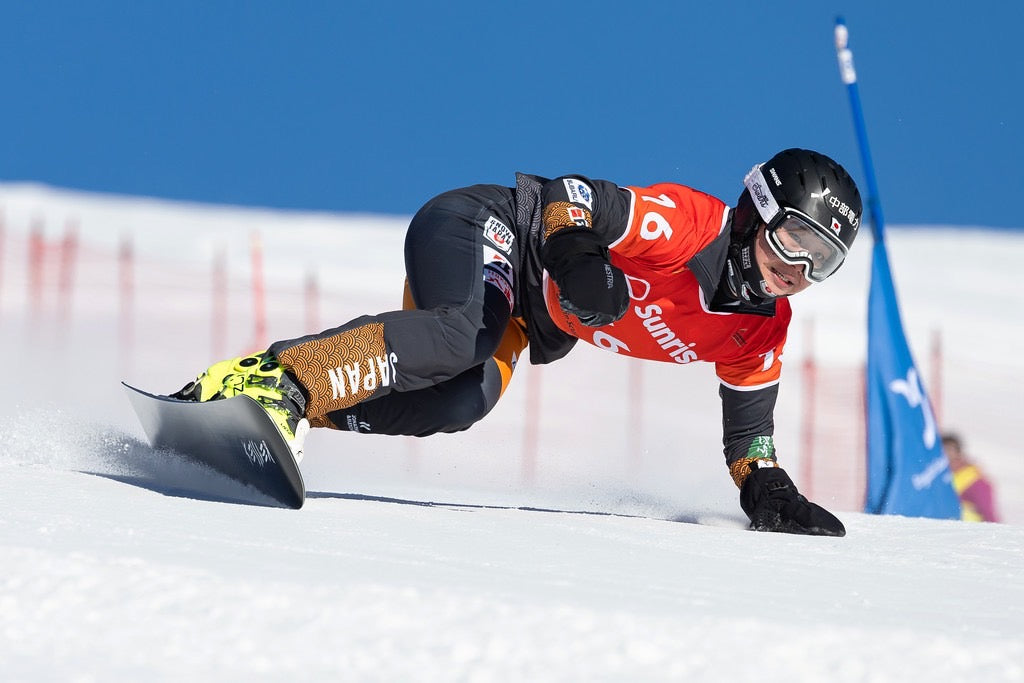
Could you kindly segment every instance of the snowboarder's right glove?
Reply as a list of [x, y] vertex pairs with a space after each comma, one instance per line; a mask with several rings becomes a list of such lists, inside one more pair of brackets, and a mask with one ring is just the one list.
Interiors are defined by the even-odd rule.
[[780, 466], [753, 467], [741, 486], [740, 499], [741, 506], [751, 521], [751, 528], [757, 531], [766, 531], [816, 535], [845, 536], [845, 528], [841, 521], [824, 508], [807, 500], [798, 490], [786, 472]]
[[544, 244], [541, 253], [544, 266], [559, 288], [559, 300], [562, 307], [567, 313], [577, 316], [582, 324], [591, 327], [608, 325], [620, 319], [628, 308], [629, 300], [628, 286], [623, 272], [609, 262], [608, 251], [590, 230], [562, 230], [549, 237]]

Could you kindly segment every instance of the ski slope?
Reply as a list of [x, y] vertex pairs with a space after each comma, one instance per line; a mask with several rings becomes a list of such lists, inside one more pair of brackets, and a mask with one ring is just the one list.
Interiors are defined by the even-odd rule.
[[[645, 369], [646, 413], [629, 417], [643, 439], [639, 448], [621, 422], [630, 364], [609, 354], [585, 348], [540, 373], [522, 365], [496, 411], [470, 432], [415, 440], [314, 431], [302, 467], [310, 497], [300, 512], [233, 503], [251, 495], [234, 483], [146, 446], [118, 385], [120, 378], [155, 391], [175, 390], [212, 358], [208, 263], [228, 244], [229, 353], [254, 343], [250, 317], [248, 239], [260, 231], [268, 286], [268, 334], [273, 338], [303, 334], [301, 278], [316, 271], [323, 294], [318, 314], [324, 328], [360, 313], [396, 306], [400, 289], [402, 217], [296, 214], [67, 193], [31, 186], [0, 186], [4, 228], [0, 251], [0, 348], [8, 362], [0, 420], [0, 659], [6, 680], [539, 680], [816, 680], [1024, 680], [1024, 492], [1014, 408], [1020, 405], [1024, 360], [1006, 352], [1024, 332], [1011, 278], [1024, 254], [1024, 234], [1009, 232], [918, 228], [893, 230], [889, 243], [908, 331], [917, 350], [939, 326], [946, 346], [945, 414], [995, 481], [1006, 525], [869, 516], [840, 509], [849, 534], [840, 539], [750, 533], [721, 460], [717, 396], [710, 368]], [[813, 316], [818, 356], [855, 366], [862, 356], [868, 249], [863, 244], [835, 279], [794, 299], [795, 327]], [[74, 219], [80, 247], [72, 294], [61, 295], [58, 259], [51, 259], [35, 294], [27, 263], [27, 236], [34, 220], [42, 220], [51, 246]], [[130, 329], [126, 332], [113, 255], [124, 234], [133, 234], [136, 257]], [[799, 403], [783, 384], [778, 423], [782, 462], [796, 475]], [[533, 389], [543, 398], [536, 462], [526, 468], [525, 405]], [[594, 425], [583, 434], [565, 434], [564, 421]], [[213, 479], [213, 495], [198, 495], [195, 482]], [[799, 358], [801, 339], [793, 335], [787, 354]]]

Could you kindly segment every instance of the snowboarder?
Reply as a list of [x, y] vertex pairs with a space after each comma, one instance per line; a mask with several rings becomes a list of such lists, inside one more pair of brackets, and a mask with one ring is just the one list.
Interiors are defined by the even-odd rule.
[[726, 464], [740, 492], [740, 504], [757, 530], [842, 536], [846, 530], [834, 515], [803, 497], [775, 458], [773, 413], [781, 374], [780, 360], [791, 315], [788, 297], [832, 275], [842, 264], [858, 231], [862, 205], [855, 183], [839, 164], [818, 152], [789, 148], [749, 171], [735, 209], [705, 193], [672, 182], [632, 188], [575, 174], [552, 179], [517, 173], [515, 186], [479, 185], [446, 192], [429, 201], [412, 219], [405, 241], [406, 293], [404, 310], [364, 316], [318, 334], [275, 342], [264, 352], [216, 363], [173, 397], [205, 402], [244, 393], [258, 399], [272, 416], [298, 456], [309, 426], [382, 434], [425, 435], [467, 429], [492, 410], [509, 381], [520, 353], [528, 346], [530, 362], [541, 365], [563, 358], [580, 339], [616, 353], [679, 364], [698, 361], [715, 362], [723, 411], [723, 439]]

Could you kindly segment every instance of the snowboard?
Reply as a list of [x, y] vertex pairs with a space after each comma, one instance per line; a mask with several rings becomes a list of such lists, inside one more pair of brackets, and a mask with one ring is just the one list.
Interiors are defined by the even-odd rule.
[[273, 421], [254, 399], [244, 395], [208, 402], [185, 401], [151, 394], [122, 382], [127, 392], [128, 398], [153, 448], [172, 450], [209, 467], [268, 496], [282, 506], [297, 509], [302, 507], [305, 497], [305, 486], [295, 458]]

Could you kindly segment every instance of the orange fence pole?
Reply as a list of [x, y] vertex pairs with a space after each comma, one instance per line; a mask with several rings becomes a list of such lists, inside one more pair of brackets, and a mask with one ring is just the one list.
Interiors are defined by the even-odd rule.
[[521, 459], [521, 472], [524, 483], [533, 484], [536, 477], [539, 444], [541, 391], [542, 377], [542, 366], [531, 366], [527, 376], [525, 417]]
[[802, 453], [801, 466], [802, 477], [799, 486], [806, 496], [813, 499], [813, 486], [815, 447], [817, 384], [817, 369], [814, 354], [814, 321], [811, 319], [806, 322], [804, 333], [805, 347], [803, 365], [803, 382], [802, 403], [803, 407], [801, 437], [801, 449]]
[[305, 316], [304, 327], [305, 333], [310, 334], [320, 330], [319, 313], [319, 300], [320, 296], [318, 280], [315, 272], [309, 271], [306, 276], [304, 293], [305, 305]]
[[225, 358], [226, 353], [227, 315], [227, 301], [228, 297], [226, 267], [226, 257], [224, 248], [220, 248], [215, 252], [212, 269], [211, 316], [211, 357], [217, 359]]
[[134, 252], [131, 234], [124, 234], [121, 239], [118, 255], [119, 273], [119, 335], [120, 349], [119, 360], [122, 376], [126, 376], [131, 371], [134, 340]]
[[76, 221], [70, 220], [66, 224], [64, 237], [59, 246], [58, 299], [58, 306], [60, 326], [66, 331], [71, 318], [72, 302], [74, 291], [74, 274], [78, 252], [78, 225]]
[[263, 260], [261, 239], [259, 232], [253, 232], [251, 238], [252, 283], [254, 335], [253, 349], [263, 349], [267, 344], [266, 311], [265, 293], [263, 271]]

